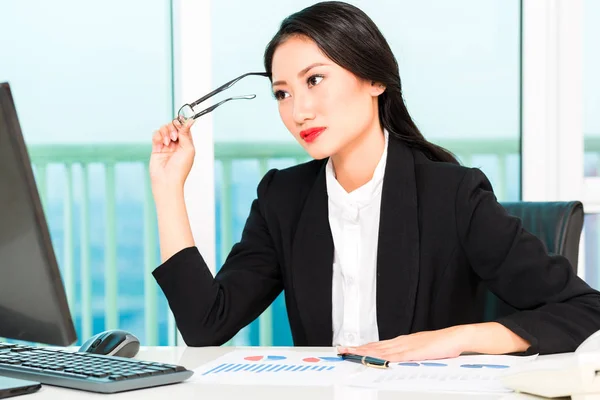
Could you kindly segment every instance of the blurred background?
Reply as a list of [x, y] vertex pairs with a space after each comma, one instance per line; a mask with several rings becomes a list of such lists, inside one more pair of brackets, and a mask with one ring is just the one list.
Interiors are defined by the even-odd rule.
[[[0, 81], [10, 82], [31, 157], [80, 342], [100, 331], [118, 327], [135, 333], [145, 345], [164, 345], [177, 343], [175, 323], [150, 272], [160, 263], [154, 206], [149, 186], [147, 166], [152, 132], [171, 119], [182, 102], [194, 100], [207, 92], [194, 92], [181, 99], [184, 55], [192, 53], [206, 67], [190, 72], [212, 89], [247, 71], [263, 71], [262, 54], [283, 18], [315, 2], [298, 0], [195, 0], [192, 14], [183, 12], [186, 0], [106, 0], [101, 2], [22, 0], [0, 0]], [[599, 287], [597, 197], [584, 198], [585, 185], [600, 175], [600, 105], [599, 0], [575, 0], [578, 26], [555, 21], [568, 0], [551, 0], [538, 8], [549, 15], [524, 15], [529, 0], [374, 0], [349, 2], [362, 8], [380, 28], [398, 59], [408, 109], [426, 138], [453, 151], [465, 165], [480, 167], [492, 181], [499, 201], [574, 199], [586, 200], [586, 217], [579, 274], [594, 287]], [[210, 173], [212, 203], [213, 224], [191, 221], [202, 229], [210, 229], [210, 239], [201, 245], [213, 247], [214, 269], [218, 270], [233, 243], [238, 240], [261, 176], [270, 168], [287, 167], [307, 160], [307, 156], [281, 123], [267, 78], [251, 77], [237, 83], [226, 95], [257, 93], [252, 102], [231, 102], [212, 113], [209, 137], [213, 146], [208, 168], [196, 173]], [[546, 28], [543, 45], [557, 48], [563, 34], [579, 46], [578, 77], [582, 89], [577, 100], [581, 129], [570, 130], [548, 126], [548, 140], [581, 141], [578, 158], [567, 162], [581, 164], [576, 176], [582, 191], [565, 193], [561, 189], [525, 197], [524, 163], [535, 163], [538, 151], [554, 162], [546, 142], [524, 148], [524, 121], [531, 109], [526, 108], [528, 80], [536, 77], [535, 71], [523, 72], [532, 39], [526, 42], [523, 33], [539, 22]], [[284, 302], [281, 295], [268, 311], [229, 342], [236, 345], [292, 345]], [[553, 65], [561, 65], [560, 53], [543, 54], [547, 79], [563, 79], [562, 83], [544, 82], [547, 88], [565, 86], [565, 72], [555, 71]], [[180, 26], [193, 26], [210, 20], [206, 37], [185, 36]], [[547, 120], [559, 125], [557, 113], [546, 107]], [[560, 92], [552, 97], [560, 105]]]

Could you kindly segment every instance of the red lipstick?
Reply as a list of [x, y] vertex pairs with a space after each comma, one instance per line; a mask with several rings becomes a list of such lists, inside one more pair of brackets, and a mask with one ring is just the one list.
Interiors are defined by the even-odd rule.
[[314, 127], [316, 128], [312, 128], [304, 130], [300, 132], [300, 136], [305, 142], [309, 143], [313, 142], [326, 128], [327, 127]]

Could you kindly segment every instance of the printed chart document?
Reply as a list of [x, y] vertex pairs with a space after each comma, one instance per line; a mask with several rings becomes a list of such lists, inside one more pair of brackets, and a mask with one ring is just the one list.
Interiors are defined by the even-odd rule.
[[378, 369], [368, 368], [346, 380], [345, 384], [352, 386], [374, 388], [385, 390], [438, 391], [482, 392], [512, 392], [512, 390], [503, 386], [498, 379], [502, 374], [510, 373], [511, 369], [535, 359], [537, 355], [525, 357], [498, 355], [467, 355], [449, 359], [414, 362], [396, 363], [391, 363], [389, 369]]
[[194, 369], [194, 374], [190, 381], [208, 383], [239, 384], [311, 386], [328, 386], [341, 383], [348, 377], [366, 368], [359, 364], [343, 361], [334, 350], [330, 352], [319, 352], [311, 353], [288, 350], [279, 351], [271, 349], [266, 350], [235, 350], [211, 362]]

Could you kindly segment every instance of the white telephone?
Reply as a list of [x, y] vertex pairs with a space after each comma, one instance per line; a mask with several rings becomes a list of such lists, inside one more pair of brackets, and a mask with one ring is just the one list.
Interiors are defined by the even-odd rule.
[[502, 383], [507, 387], [517, 391], [552, 398], [570, 396], [574, 400], [579, 399], [596, 398], [600, 399], [600, 330], [586, 339], [577, 349], [575, 353], [557, 354], [524, 364], [516, 369], [514, 373], [507, 374], [500, 378]]

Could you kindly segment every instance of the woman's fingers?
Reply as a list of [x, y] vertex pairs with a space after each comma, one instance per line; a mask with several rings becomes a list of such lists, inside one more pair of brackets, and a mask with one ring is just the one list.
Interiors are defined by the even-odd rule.
[[183, 127], [180, 121], [176, 117], [171, 123], [171, 124], [178, 133]]
[[154, 145], [163, 143], [163, 138], [161, 133], [158, 129], [158, 131], [155, 131], [152, 138], [152, 144]]
[[168, 147], [171, 141], [170, 132], [168, 126], [169, 125], [165, 125], [160, 128], [160, 132], [162, 136], [162, 140], [164, 145]]
[[190, 129], [194, 122], [192, 119], [186, 120], [184, 124], [182, 124], [176, 119], [167, 124], [160, 127], [159, 130], [154, 133], [152, 140], [153, 152], [161, 152], [165, 148], [171, 149], [172, 152], [176, 147], [170, 146], [171, 142], [178, 142], [181, 137], [185, 137], [186, 143], [191, 142]]
[[[173, 121], [160, 127], [158, 131], [155, 131], [152, 137], [152, 153], [174, 152], [181, 148], [181, 146], [194, 149], [190, 133], [190, 129], [194, 122], [193, 119], [186, 120], [184, 124], [181, 124], [179, 120], [175, 119]], [[171, 145], [172, 142], [178, 145]], [[181, 141], [183, 138], [183, 144]]]
[[176, 118], [175, 120], [171, 121], [171, 123], [167, 124], [169, 133], [169, 138], [174, 142], [178, 140], [178, 133], [179, 127], [178, 129], [179, 122]]
[[155, 131], [152, 138], [152, 152], [155, 153], [161, 152], [161, 151], [163, 147], [163, 137], [160, 131]]
[[176, 118], [168, 125], [168, 137], [173, 141], [177, 141], [181, 135], [186, 135], [188, 138], [190, 134], [190, 129], [195, 120], [191, 119], [186, 120], [183, 124]]
[[401, 336], [396, 338], [382, 341], [369, 343], [361, 346], [357, 347], [357, 350], [364, 351], [372, 351], [386, 349], [393, 348], [399, 345], [402, 341], [403, 336]]

